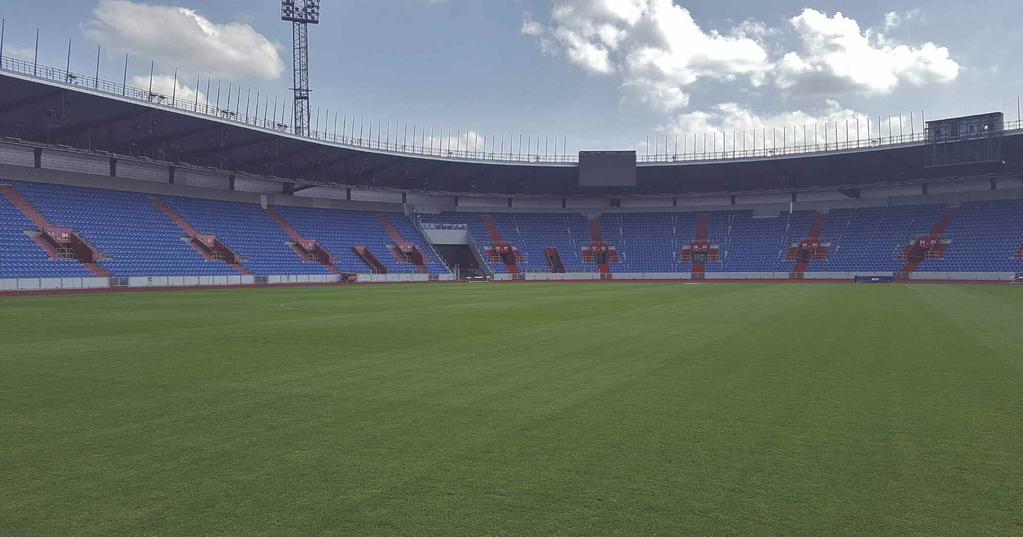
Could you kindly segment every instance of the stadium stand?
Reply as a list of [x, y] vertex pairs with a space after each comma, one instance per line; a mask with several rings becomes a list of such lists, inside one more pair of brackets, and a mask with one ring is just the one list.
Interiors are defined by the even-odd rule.
[[[284, 206], [274, 207], [304, 237], [316, 241], [335, 256], [337, 268], [350, 273], [412, 273], [420, 270], [413, 263], [390, 254], [390, 250], [397, 243], [382, 222], [381, 215], [368, 212], [319, 209]], [[431, 274], [446, 274], [448, 270], [431, 251], [425, 240], [404, 215], [389, 215], [387, 218], [394, 230], [421, 252], [428, 252], [424, 266]]]
[[[717, 273], [772, 273], [799, 279], [814, 273], [884, 274], [918, 278], [937, 273], [995, 273], [1011, 275], [1023, 271], [1023, 200], [1014, 199], [963, 203], [958, 206], [931, 204], [767, 213], [744, 210], [707, 210], [699, 212], [613, 212], [592, 219], [575, 212], [443, 212], [410, 218], [403, 214], [281, 205], [264, 209], [260, 204], [110, 190], [24, 181], [1, 181], [0, 190], [0, 278], [45, 278], [162, 276], [400, 274], [449, 274], [449, 269], [416, 224], [451, 225], [467, 230], [480, 259], [496, 274], [518, 277], [530, 273], [692, 274], [696, 279]], [[64, 242], [43, 239], [66, 232]]]

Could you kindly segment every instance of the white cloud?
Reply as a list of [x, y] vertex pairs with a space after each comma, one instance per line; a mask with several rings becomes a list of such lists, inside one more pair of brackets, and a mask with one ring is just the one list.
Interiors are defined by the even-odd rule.
[[88, 37], [102, 44], [109, 50], [158, 61], [160, 64], [178, 66], [224, 79], [254, 78], [269, 80], [279, 78], [285, 69], [279, 51], [279, 46], [247, 24], [236, 22], [217, 24], [193, 10], [182, 7], [136, 3], [128, 0], [101, 0], [93, 12], [93, 19], [86, 24], [85, 32]]
[[[155, 75], [152, 80], [152, 92], [162, 96], [167, 100], [174, 98], [179, 101], [190, 102], [195, 102], [197, 94], [199, 104], [205, 103], [206, 97], [202, 92], [182, 83], [180, 79], [175, 82], [173, 75]], [[150, 86], [150, 79], [147, 74], [146, 76], [133, 76], [130, 82], [132, 86], [148, 91]]]
[[885, 30], [890, 30], [896, 28], [902, 24], [902, 18], [897, 12], [893, 11], [885, 14], [884, 26]]
[[703, 79], [728, 80], [747, 77], [754, 86], [761, 83], [770, 66], [767, 53], [752, 36], [765, 34], [766, 27], [750, 22], [728, 35], [702, 29], [687, 10], [669, 0], [555, 0], [547, 27], [526, 16], [521, 33], [537, 37], [545, 51], [558, 55], [592, 73], [601, 74], [617, 73], [621, 78], [623, 101], [665, 111], [686, 107], [689, 101], [688, 87]]
[[453, 152], [458, 151], [474, 151], [483, 152], [485, 148], [488, 148], [489, 139], [485, 138], [484, 135], [475, 131], [458, 131], [454, 130], [437, 132], [431, 130], [429, 135], [423, 135], [420, 139], [416, 140], [416, 144], [421, 144], [428, 149], [432, 148], [434, 152], [442, 153], [449, 151]]
[[[904, 82], [918, 86], [955, 81], [961, 66], [950, 57], [949, 49], [927, 42], [915, 47], [895, 43], [882, 33], [862, 30], [855, 20], [838, 13], [831, 16], [812, 9], [805, 9], [801, 14], [791, 19], [790, 23], [800, 39], [802, 50], [785, 54], [777, 68], [776, 83], [790, 95], [810, 96], [855, 93], [871, 95], [889, 94]], [[901, 19], [898, 15], [889, 14], [885, 24], [898, 24]]]
[[35, 57], [35, 52], [33, 48], [16, 46], [7, 43], [4, 48], [4, 54], [5, 56], [31, 62]]
[[[526, 13], [520, 32], [537, 40], [545, 52], [561, 57], [591, 73], [618, 76], [623, 104], [643, 106], [660, 112], [675, 112], [688, 106], [692, 89], [710, 80], [733, 82], [738, 89], [772, 84], [783, 90], [783, 97], [835, 97], [852, 93], [863, 95], [889, 94], [902, 84], [921, 86], [954, 81], [961, 70], [947, 48], [928, 42], [914, 46], [899, 43], [884, 33], [906, 22], [923, 18], [918, 10], [886, 13], [883, 28], [862, 30], [858, 22], [839, 13], [831, 15], [809, 8], [791, 19], [787, 32], [750, 19], [727, 31], [704, 30], [686, 9], [670, 0], [554, 0], [548, 24], [542, 24]], [[796, 51], [785, 47], [785, 34], [794, 34], [799, 43]]]
[[914, 9], [901, 13], [892, 11], [885, 14], [883, 27], [887, 31], [897, 28], [907, 21], [922, 19], [923, 15], [920, 9]]
[[[848, 140], [857, 140], [856, 125], [858, 120], [860, 127], [859, 138], [867, 141], [867, 123], [871, 120], [865, 115], [843, 107], [836, 101], [828, 100], [822, 109], [810, 112], [797, 110], [762, 116], [734, 102], [718, 104], [707, 111], [696, 111], [679, 115], [659, 130], [669, 137], [677, 135], [686, 139], [691, 148], [694, 133], [697, 135], [697, 145], [702, 146], [704, 132], [713, 137], [717, 132], [717, 148], [728, 151], [742, 149], [743, 132], [747, 133], [746, 148], [752, 150], [755, 132], [758, 147], [774, 147], [777, 139], [777, 147], [788, 146], [833, 143], [847, 140], [846, 126], [849, 125]], [[738, 131], [738, 138], [734, 133]]]

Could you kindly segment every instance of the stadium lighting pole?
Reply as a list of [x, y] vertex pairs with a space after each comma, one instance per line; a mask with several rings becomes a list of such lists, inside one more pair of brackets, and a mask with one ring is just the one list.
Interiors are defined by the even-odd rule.
[[[195, 88], [195, 96], [194, 107], [193, 112], [197, 112], [198, 107], [199, 95], [199, 89], [201, 81], [201, 75], [197, 74], [197, 78]], [[257, 100], [257, 109], [258, 107], [258, 98]]]
[[152, 100], [152, 94], [153, 94], [152, 90], [153, 82], [155, 67], [155, 61], [151, 61], [151, 67], [149, 80], [148, 91], [148, 96], [149, 100]]
[[204, 113], [209, 114], [209, 100], [211, 85], [211, 76], [208, 76], [207, 85], [206, 91], [204, 97]]
[[307, 136], [309, 132], [310, 115], [309, 100], [310, 95], [309, 80], [309, 59], [308, 24], [318, 24], [320, 12], [320, 0], [282, 0], [282, 20], [291, 22], [293, 33], [293, 115], [294, 133], [301, 136]]
[[68, 47], [66, 60], [65, 77], [65, 82], [69, 84], [71, 80], [70, 67], [70, 60], [72, 48], [72, 39], [70, 36], [68, 39]]
[[[262, 118], [261, 122], [263, 127], [265, 128], [267, 123], [269, 107], [269, 95], [264, 97], [264, 104]], [[256, 109], [257, 116], [259, 115], [258, 108], [258, 98], [257, 103]]]
[[94, 89], [98, 89], [98, 84], [100, 68], [101, 54], [101, 47], [99, 44], [97, 47], [96, 63], [94, 81]]
[[218, 80], [217, 94], [215, 106], [214, 105], [215, 112], [219, 114], [221, 109], [220, 105], [222, 82], [221, 80]]
[[36, 76], [37, 74], [38, 59], [39, 37], [39, 32], [40, 34], [39, 28], [37, 28], [35, 34], [34, 58], [33, 61], [33, 75]]
[[5, 34], [6, 19], [0, 19], [0, 59], [2, 59], [4, 46]]
[[178, 69], [177, 66], [174, 70], [172, 88], [171, 105], [173, 106], [176, 99], [176, 89], [177, 83]]
[[123, 74], [122, 83], [122, 96], [126, 95], [126, 82], [129, 58], [128, 54], [125, 54], [125, 58]]

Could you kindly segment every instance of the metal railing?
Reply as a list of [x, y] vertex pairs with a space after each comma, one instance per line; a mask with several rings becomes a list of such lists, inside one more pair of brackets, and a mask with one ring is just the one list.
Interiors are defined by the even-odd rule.
[[[786, 128], [744, 133], [742, 143], [737, 143], [735, 133], [729, 149], [727, 133], [715, 133], [710, 143], [707, 136], [687, 135], [675, 137], [674, 146], [669, 149], [669, 137], [665, 135], [664, 151], [655, 140], [655, 150], [637, 154], [638, 163], [657, 164], [786, 157], [796, 155], [877, 148], [923, 142], [926, 137], [925, 131], [895, 134], [891, 125], [886, 135], [880, 118], [877, 123], [881, 135], [868, 132], [866, 136], [851, 138], [848, 127], [843, 131], [838, 123], [826, 125], [823, 140], [815, 129], [812, 143], [804, 129], [802, 143], [797, 143], [799, 132], [793, 132], [790, 145]], [[381, 141], [380, 122], [374, 139], [371, 121], [368, 136], [363, 135], [364, 120], [360, 120], [359, 133], [355, 128], [355, 116], [347, 116], [339, 134], [336, 115], [333, 131], [313, 129], [305, 138], [351, 148], [384, 151], [412, 156], [527, 164], [555, 164], [570, 165], [578, 163], [577, 155], [567, 153], [563, 144], [561, 154], [557, 154], [558, 143], [554, 144], [554, 154], [529, 153], [533, 145], [523, 153], [519, 136], [519, 150], [515, 151], [514, 138], [509, 143], [510, 150], [505, 150], [505, 137], [500, 138], [500, 150], [497, 138], [481, 136], [471, 131], [460, 131], [454, 138], [449, 131], [442, 131], [440, 140], [432, 132], [428, 138], [425, 129], [414, 128], [410, 139], [407, 124], [400, 130], [397, 123], [393, 132], [388, 121], [385, 139]], [[0, 57], [0, 70], [38, 79], [76, 89], [84, 89], [146, 103], [150, 105], [193, 113], [276, 133], [295, 135], [293, 127], [285, 121], [288, 101], [275, 102], [271, 112], [268, 97], [263, 104], [263, 114], [259, 112], [258, 93], [255, 113], [249, 113], [250, 104], [248, 95], [243, 112], [241, 89], [229, 85], [227, 102], [223, 107], [209, 102], [209, 90], [200, 100], [201, 93], [197, 87], [191, 100], [139, 88], [125, 81], [120, 83], [12, 57]], [[1005, 121], [1005, 131], [1023, 129], [1023, 121]], [[530, 137], [536, 141], [536, 148], [540, 147], [540, 137]], [[783, 142], [778, 144], [779, 133], [784, 133]], [[550, 147], [546, 138], [543, 146]], [[745, 146], [752, 139], [752, 147]]]

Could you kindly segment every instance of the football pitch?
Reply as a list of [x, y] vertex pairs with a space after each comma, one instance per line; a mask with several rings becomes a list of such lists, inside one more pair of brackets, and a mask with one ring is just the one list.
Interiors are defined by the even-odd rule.
[[522, 285], [439, 285], [223, 290], [0, 298], [0, 534], [4, 536], [450, 536], [833, 535], [1023, 536], [1023, 288], [984, 286], [526, 284]]

